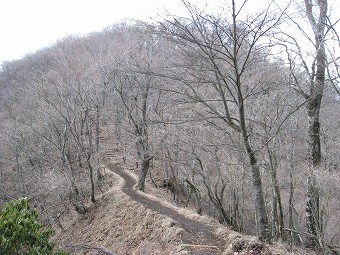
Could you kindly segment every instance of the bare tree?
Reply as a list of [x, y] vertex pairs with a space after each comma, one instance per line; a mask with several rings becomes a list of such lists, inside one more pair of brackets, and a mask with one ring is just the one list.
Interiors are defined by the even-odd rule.
[[[144, 191], [145, 187], [145, 180], [150, 166], [150, 162], [153, 157], [150, 154], [148, 130], [149, 121], [147, 105], [150, 94], [150, 89], [152, 85], [150, 77], [142, 77], [144, 75], [121, 73], [115, 73], [115, 89], [119, 94], [125, 108], [128, 113], [128, 117], [134, 127], [134, 133], [136, 137], [136, 147], [138, 156], [141, 161], [138, 183], [138, 189]], [[129, 94], [132, 90], [136, 91], [134, 95]]]
[[[125, 112], [127, 118], [130, 123], [129, 132], [133, 133], [135, 138], [135, 142], [138, 159], [140, 160], [139, 169], [138, 189], [144, 191], [145, 187], [145, 182], [150, 166], [151, 160], [155, 157], [155, 153], [151, 150], [150, 145], [151, 141], [149, 132], [153, 123], [153, 116], [159, 107], [159, 103], [161, 95], [161, 87], [163, 83], [162, 78], [156, 75], [157, 71], [162, 65], [161, 60], [163, 51], [159, 50], [162, 47], [161, 42], [158, 38], [148, 34], [143, 34], [142, 29], [137, 26], [130, 31], [141, 34], [140, 38], [134, 39], [134, 45], [131, 44], [130, 51], [124, 54], [120, 53], [120, 61], [114, 66], [106, 72], [107, 79], [113, 86], [114, 90], [118, 95]], [[132, 40], [128, 36], [128, 40]]]
[[270, 236], [264, 198], [262, 188], [262, 183], [260, 169], [258, 161], [257, 150], [251, 140], [251, 127], [247, 114], [250, 98], [263, 90], [254, 76], [255, 64], [260, 65], [265, 45], [260, 46], [260, 41], [271, 32], [280, 22], [280, 16], [273, 16], [269, 8], [256, 16], [243, 20], [240, 17], [246, 1], [237, 6], [235, 1], [231, 1], [231, 21], [224, 16], [216, 16], [208, 15], [191, 5], [187, 1], [183, 1], [190, 15], [190, 19], [172, 17], [172, 20], [167, 20], [160, 25], [160, 30], [167, 36], [178, 44], [179, 49], [183, 54], [185, 65], [179, 70], [182, 75], [180, 79], [185, 86], [185, 93], [189, 100], [196, 102], [204, 109], [205, 113], [200, 110], [198, 114], [218, 126], [222, 123], [233, 132], [239, 135], [247, 155], [252, 175], [257, 222], [259, 236], [265, 240], [270, 240]]
[[[306, 15], [312, 28], [314, 34], [316, 55], [312, 65], [312, 70], [309, 74], [310, 91], [307, 97], [307, 106], [309, 122], [309, 127], [308, 131], [309, 137], [309, 152], [310, 172], [307, 181], [306, 221], [307, 229], [308, 233], [318, 236], [319, 243], [322, 247], [323, 244], [321, 239], [322, 227], [320, 223], [320, 219], [319, 194], [315, 176], [321, 163], [321, 151], [320, 128], [320, 112], [322, 99], [325, 83], [326, 60], [325, 45], [325, 31], [327, 19], [327, 0], [323, 0], [317, 1], [318, 11], [318, 17], [315, 17], [313, 13], [313, 2], [309, 0], [305, 0]], [[315, 239], [308, 239], [308, 245], [315, 246]]]
[[[291, 20], [296, 26], [304, 37], [310, 48], [299, 42], [299, 38], [283, 31], [285, 38], [280, 38], [284, 43], [288, 58], [288, 62], [291, 70], [292, 82], [292, 88], [300, 94], [306, 100], [306, 104], [308, 121], [308, 161], [307, 190], [305, 212], [306, 226], [309, 236], [307, 236], [306, 246], [311, 247], [321, 246], [322, 250], [324, 248], [322, 219], [320, 205], [320, 192], [317, 179], [318, 175], [321, 171], [322, 165], [321, 130], [320, 115], [325, 88], [328, 82], [334, 86], [333, 87], [338, 94], [337, 88], [334, 84], [337, 78], [336, 75], [337, 69], [336, 69], [338, 58], [334, 55], [327, 57], [327, 42], [334, 43], [334, 38], [339, 38], [334, 28], [338, 20], [333, 24], [330, 19], [327, 0], [303, 0], [303, 10], [304, 13], [303, 17], [307, 19], [307, 26], [303, 25], [291, 16]], [[335, 41], [335, 46], [339, 43]]]

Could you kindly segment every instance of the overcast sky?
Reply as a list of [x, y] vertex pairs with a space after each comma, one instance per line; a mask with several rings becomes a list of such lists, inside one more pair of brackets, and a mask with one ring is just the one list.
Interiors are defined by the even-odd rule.
[[[183, 15], [184, 9], [179, 0], [0, 0], [0, 62], [21, 58], [28, 53], [32, 53], [42, 48], [53, 44], [59, 39], [71, 34], [84, 35], [94, 31], [99, 31], [126, 18], [131, 19], [145, 20], [150, 20], [150, 17], [157, 18], [158, 14], [164, 14], [166, 9], [173, 14]], [[208, 3], [216, 6], [224, 0], [191, 0], [190, 2], [201, 7]], [[254, 5], [260, 6], [260, 1], [266, 0], [253, 0]], [[340, 3], [340, 0], [330, 0], [336, 2]], [[235, 2], [240, 4], [239, 0]]]
[[[26, 54], [47, 46], [52, 44], [57, 40], [71, 34], [83, 35], [95, 31], [99, 31], [126, 18], [130, 19], [147, 20], [151, 17], [156, 18], [157, 14], [164, 13], [165, 8], [172, 12], [179, 12], [184, 9], [179, 0], [0, 0], [0, 62], [20, 58]], [[197, 4], [201, 4], [205, 0], [194, 0]]]

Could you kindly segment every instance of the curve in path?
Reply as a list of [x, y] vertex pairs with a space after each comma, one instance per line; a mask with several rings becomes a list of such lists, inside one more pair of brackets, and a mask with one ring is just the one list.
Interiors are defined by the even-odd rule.
[[223, 250], [224, 242], [213, 235], [213, 229], [207, 225], [187, 218], [174, 210], [170, 208], [164, 206], [158, 202], [150, 199], [142, 195], [137, 193], [133, 188], [136, 183], [135, 179], [134, 179], [120, 167], [112, 163], [107, 164], [107, 168], [118, 175], [124, 179], [125, 183], [122, 189], [124, 193], [130, 197], [135, 201], [142, 204], [148, 208], [168, 217], [172, 218], [175, 221], [184, 229], [186, 230], [186, 234], [182, 235], [183, 244], [209, 246], [209, 251], [205, 249], [204, 253], [194, 253], [197, 254], [219, 254]]

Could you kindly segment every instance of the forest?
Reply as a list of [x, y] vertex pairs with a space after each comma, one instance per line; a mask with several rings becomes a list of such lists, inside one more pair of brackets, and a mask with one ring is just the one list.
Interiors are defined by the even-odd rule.
[[320, 249], [324, 254], [339, 247], [340, 241], [340, 110], [340, 61], [339, 14], [324, 0], [299, 0], [284, 4], [272, 2], [251, 14], [247, 12], [249, 2], [230, 0], [211, 13], [183, 0], [188, 16], [179, 17], [167, 13], [157, 22], [126, 21], [86, 36], [69, 36], [48, 47], [14, 61], [3, 63], [0, 72], [0, 206], [13, 199], [27, 197], [41, 213], [45, 224], [56, 228], [62, 226], [63, 217], [72, 209], [80, 214], [86, 214], [88, 202], [96, 203], [96, 195], [100, 193], [105, 176], [102, 164], [104, 135], [112, 138], [112, 147], [125, 166], [134, 167], [138, 172], [138, 190], [145, 191], [147, 185], [166, 186], [172, 191], [174, 200], [179, 207], [192, 203], [198, 212], [211, 215], [227, 226], [242, 233], [259, 236], [264, 242], [281, 241], [294, 245]]

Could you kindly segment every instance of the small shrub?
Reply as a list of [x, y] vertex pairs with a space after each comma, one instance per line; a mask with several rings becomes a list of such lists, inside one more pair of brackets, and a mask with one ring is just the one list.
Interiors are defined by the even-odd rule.
[[54, 244], [48, 240], [54, 234], [53, 230], [44, 228], [42, 224], [38, 220], [38, 214], [36, 210], [30, 208], [27, 198], [20, 198], [22, 199], [12, 201], [6, 204], [0, 214], [0, 254], [3, 255], [67, 255], [67, 253], [63, 251], [54, 251]]

